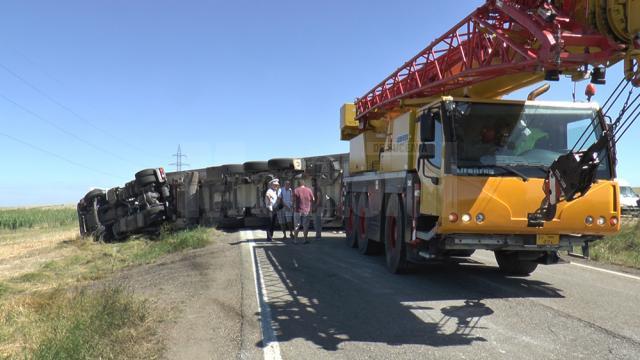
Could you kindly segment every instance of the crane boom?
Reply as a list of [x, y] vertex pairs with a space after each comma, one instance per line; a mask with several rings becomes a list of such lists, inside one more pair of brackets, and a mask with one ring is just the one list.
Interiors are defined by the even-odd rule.
[[363, 96], [356, 100], [356, 116], [360, 123], [380, 118], [409, 99], [441, 95], [468, 96], [479, 98], [496, 98], [544, 79], [556, 80], [560, 73], [583, 76], [589, 72], [588, 65], [605, 67], [613, 65], [626, 57], [625, 73], [628, 80], [640, 85], [640, 72], [637, 65], [640, 54], [640, 0], [613, 1], [597, 0], [489, 0], [423, 50]]

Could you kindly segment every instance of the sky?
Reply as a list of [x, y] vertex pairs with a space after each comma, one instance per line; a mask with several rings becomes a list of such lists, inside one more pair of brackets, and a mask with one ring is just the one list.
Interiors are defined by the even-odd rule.
[[[339, 111], [341, 104], [355, 100], [484, 2], [480, 0], [425, 1], [421, 0], [375, 1], [368, 0], [311, 2], [287, 0], [261, 1], [92, 1], [78, 0], [40, 1], [10, 0], [0, 3], [0, 152], [4, 154], [0, 179], [0, 206], [74, 203], [93, 187], [105, 188], [124, 184], [139, 169], [161, 166], [171, 170], [178, 144], [187, 156], [184, 161], [194, 168], [282, 157], [297, 157], [348, 152], [348, 143], [339, 141]], [[640, 185], [640, 171], [636, 155], [640, 126], [635, 127], [619, 145], [619, 176], [636, 185]], [[572, 82], [552, 83], [552, 90], [540, 99], [551, 100], [571, 100]], [[603, 101], [623, 75], [620, 64], [608, 72], [609, 85], [600, 87], [595, 100]], [[531, 89], [522, 89], [508, 98], [524, 98]], [[579, 97], [587, 84], [578, 83]]]

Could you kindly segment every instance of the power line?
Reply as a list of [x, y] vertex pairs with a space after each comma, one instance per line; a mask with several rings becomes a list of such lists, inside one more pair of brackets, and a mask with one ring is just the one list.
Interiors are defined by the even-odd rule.
[[8, 73], [48, 100], [71, 114], [93, 128], [113, 138], [126, 145], [139, 151], [145, 151], [145, 150], [126, 141], [116, 136], [97, 126], [87, 119], [79, 114], [68, 106], [65, 105], [48, 94], [5, 65], [0, 62], [0, 67]]
[[180, 144], [178, 146], [177, 153], [171, 156], [176, 157], [176, 162], [168, 165], [172, 166], [176, 166], [176, 171], [179, 172], [181, 171], [183, 166], [190, 166], [190, 164], [184, 163], [183, 164], [182, 158], [186, 158], [187, 156], [188, 155], [182, 153]]
[[83, 143], [99, 151], [103, 152], [121, 160], [127, 162], [131, 164], [136, 165], [136, 164], [131, 162], [130, 160], [101, 147], [98, 146], [90, 142], [63, 128], [54, 122], [49, 120], [20, 104], [9, 98], [3, 94], [0, 94], [0, 98], [1, 98], [8, 102], [37, 119], [41, 121], [46, 123], [55, 128], [59, 131], [66, 134]]
[[99, 174], [104, 175], [122, 180], [123, 178], [119, 176], [97, 169], [93, 168], [69, 159], [63, 156], [42, 148], [8, 134], [0, 132], [0, 136], [1, 135], [14, 141], [31, 148], [46, 154], [57, 158], [75, 166], [94, 172]]

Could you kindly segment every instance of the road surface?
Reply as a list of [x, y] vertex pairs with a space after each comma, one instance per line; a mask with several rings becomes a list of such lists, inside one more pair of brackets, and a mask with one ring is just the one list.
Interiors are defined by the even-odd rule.
[[[228, 293], [238, 294], [221, 307], [219, 300], [192, 299], [206, 316], [193, 315], [181, 320], [181, 329], [209, 327], [212, 333], [223, 334], [217, 328], [236, 329], [234, 334], [226, 334], [237, 344], [222, 352], [197, 353], [193, 338], [189, 342], [189, 358], [298, 359], [576, 359], [640, 359], [640, 277], [603, 271], [569, 263], [539, 267], [532, 276], [525, 278], [505, 277], [499, 273], [492, 253], [481, 251], [465, 261], [429, 265], [407, 275], [393, 275], [387, 272], [382, 256], [362, 256], [354, 249], [346, 248], [343, 234], [329, 234], [319, 241], [308, 245], [296, 245], [278, 242], [266, 243], [262, 231], [243, 231], [231, 235], [218, 246], [230, 252], [224, 259], [235, 259], [221, 267], [211, 264], [209, 276], [223, 286], [206, 296], [221, 296]], [[222, 336], [199, 336], [197, 341], [209, 341], [202, 351], [218, 348], [213, 342], [228, 344]], [[211, 324], [210, 319], [224, 319], [207, 312], [234, 312], [238, 317]], [[211, 250], [199, 256], [203, 264], [222, 252]], [[179, 357], [180, 346], [169, 350], [170, 357]], [[201, 269], [188, 276], [191, 282], [202, 273]], [[220, 281], [225, 276], [238, 281]], [[208, 310], [207, 303], [216, 305]], [[185, 340], [172, 342], [179, 345]]]

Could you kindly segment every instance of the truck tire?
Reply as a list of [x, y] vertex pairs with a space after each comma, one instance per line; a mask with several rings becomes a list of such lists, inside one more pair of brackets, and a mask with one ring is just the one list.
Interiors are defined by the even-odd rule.
[[156, 182], [156, 169], [147, 169], [139, 171], [135, 175], [135, 181], [138, 186], [138, 187], [142, 188], [147, 186], [155, 182]]
[[135, 174], [135, 178], [137, 179], [143, 177], [151, 175], [155, 176], [156, 173], [156, 169], [154, 168], [148, 168], [150, 169], [146, 169], [139, 171]]
[[95, 198], [104, 198], [106, 195], [105, 191], [101, 189], [95, 189], [90, 191], [85, 195], [84, 199], [87, 204], [92, 203]]
[[244, 166], [240, 164], [228, 164], [222, 166], [222, 172], [226, 175], [235, 175], [244, 173]]
[[368, 209], [368, 200], [365, 194], [362, 194], [358, 202], [357, 211], [356, 232], [357, 244], [359, 252], [364, 255], [375, 255], [379, 249], [376, 247], [377, 243], [369, 239], [370, 231], [368, 224], [368, 220], [370, 217], [370, 212]]
[[268, 171], [269, 169], [268, 162], [262, 161], [252, 161], [248, 162], [245, 162], [243, 165], [244, 171], [249, 172], [261, 172]]
[[156, 182], [156, 178], [155, 175], [145, 175], [147, 176], [143, 176], [136, 178], [136, 183], [139, 189], [140, 188], [144, 188], [147, 186]]
[[348, 193], [345, 205], [345, 215], [344, 213], [345, 221], [345, 225], [346, 243], [348, 247], [353, 248], [357, 248], [356, 220], [356, 210], [353, 206], [358, 204], [356, 203], [357, 197]]
[[516, 276], [528, 276], [538, 267], [538, 263], [531, 261], [522, 260], [518, 258], [518, 254], [513, 252], [503, 251], [495, 251], [495, 257], [500, 269], [500, 271], [507, 275]]
[[387, 268], [391, 273], [398, 274], [404, 273], [408, 270], [407, 249], [405, 239], [408, 232], [402, 204], [398, 196], [394, 194], [390, 196], [385, 215], [385, 252]]
[[294, 160], [291, 158], [275, 158], [277, 159], [272, 159], [268, 161], [268, 168], [271, 170], [284, 170], [293, 169], [294, 167]]

